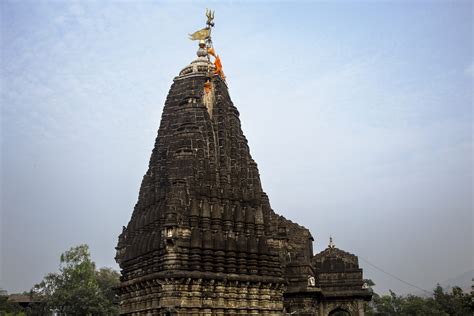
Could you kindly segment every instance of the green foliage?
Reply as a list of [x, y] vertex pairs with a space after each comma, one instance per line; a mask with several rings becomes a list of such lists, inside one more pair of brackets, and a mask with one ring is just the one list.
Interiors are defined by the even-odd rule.
[[0, 298], [0, 315], [15, 315], [20, 312], [21, 312], [22, 309], [20, 305], [16, 303], [8, 301], [8, 295], [1, 295]]
[[465, 294], [460, 287], [454, 287], [451, 289], [451, 293], [445, 292], [442, 287], [438, 284], [434, 291], [433, 295], [434, 299], [440, 306], [444, 311], [450, 315], [462, 316], [463, 315], [473, 315], [474, 309], [473, 302], [474, 298], [473, 295]]
[[474, 298], [472, 294], [464, 293], [461, 288], [455, 287], [449, 292], [445, 292], [442, 287], [438, 285], [434, 290], [432, 297], [421, 297], [412, 295], [404, 296], [400, 296], [391, 291], [389, 295], [380, 296], [374, 292], [372, 300], [367, 307], [366, 315], [371, 316], [377, 315], [390, 316], [404, 315], [409, 316], [470, 316], [474, 314], [473, 301]]
[[117, 315], [116, 298], [114, 293], [112, 287], [118, 284], [118, 280], [119, 274], [111, 269], [105, 268], [96, 271], [95, 263], [91, 260], [88, 245], [80, 245], [70, 249], [61, 255], [59, 273], [49, 273], [40, 283], [35, 285], [32, 290], [32, 294], [44, 297], [44, 302], [47, 310], [53, 310], [57, 311], [61, 314], [72, 315]]
[[108, 304], [107, 309], [112, 314], [118, 314], [118, 297], [113, 289], [120, 284], [120, 274], [116, 271], [110, 268], [104, 267], [96, 271], [96, 279], [100, 290], [103, 295], [106, 299]]
[[[29, 307], [23, 308], [20, 304], [8, 300], [9, 296], [7, 295], [0, 295], [0, 316], [33, 316], [39, 315], [37, 316], [42, 316], [50, 314], [44, 307], [44, 304], [37, 302], [31, 303]], [[30, 293], [22, 293], [27, 295]]]

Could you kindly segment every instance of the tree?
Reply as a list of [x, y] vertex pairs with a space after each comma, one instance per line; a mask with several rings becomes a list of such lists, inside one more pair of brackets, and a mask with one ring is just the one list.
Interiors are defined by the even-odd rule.
[[8, 295], [1, 294], [0, 297], [0, 315], [15, 315], [21, 313], [22, 309], [20, 305], [16, 303], [10, 302], [8, 299]]
[[120, 283], [120, 274], [116, 271], [112, 269], [107, 267], [103, 267], [96, 271], [96, 279], [98, 283], [100, 290], [106, 299], [108, 303], [108, 307], [107, 308], [110, 312], [114, 314], [118, 314], [118, 297], [114, 290]]
[[114, 282], [118, 282], [118, 273], [110, 269], [106, 268], [96, 271], [95, 264], [90, 257], [89, 247], [84, 244], [70, 249], [61, 255], [59, 273], [50, 273], [46, 275], [43, 281], [33, 287], [32, 294], [38, 295], [44, 297], [45, 306], [50, 310], [54, 310], [61, 314], [72, 315], [117, 315], [117, 309], [113, 302], [114, 295], [111, 288]]
[[404, 296], [400, 296], [391, 291], [389, 295], [384, 295], [380, 296], [374, 292], [372, 300], [367, 306], [367, 315], [371, 316], [375, 315], [394, 316], [402, 315], [413, 316], [423, 316], [427, 315], [440, 316], [458, 316], [473, 315], [474, 309], [472, 303], [473, 298], [472, 294], [463, 293], [462, 289], [458, 287], [454, 287], [450, 293], [444, 291], [442, 287], [438, 285], [434, 290], [432, 296], [426, 298], [413, 295]]
[[474, 310], [474, 306], [472, 304], [473, 296], [463, 292], [461, 288], [456, 286], [451, 289], [451, 293], [445, 292], [442, 287], [438, 284], [434, 291], [433, 296], [435, 301], [444, 311], [450, 315], [460, 316], [465, 315], [472, 315]]
[[435, 302], [433, 298], [429, 297], [430, 298], [425, 298], [418, 296], [413, 295], [409, 295], [402, 298], [401, 306], [401, 310], [402, 314], [407, 315], [418, 315], [422, 316], [424, 315], [443, 316], [448, 316], [449, 314], [442, 310], [439, 305]]

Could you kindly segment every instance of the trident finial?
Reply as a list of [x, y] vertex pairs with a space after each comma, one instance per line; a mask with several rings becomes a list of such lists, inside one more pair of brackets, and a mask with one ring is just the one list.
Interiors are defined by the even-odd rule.
[[206, 43], [211, 43], [211, 30], [214, 25], [213, 18], [214, 20], [214, 11], [212, 11], [208, 9], [206, 9], [206, 14], [207, 20], [206, 24], [208, 25], [204, 28], [191, 34], [189, 34], [189, 38], [192, 40], [202, 40], [208, 42]]
[[329, 244], [329, 248], [335, 248], [335, 244], [333, 242], [332, 236], [330, 236]]
[[214, 20], [214, 11], [212, 11], [208, 9], [206, 9], [206, 14], [207, 20], [206, 24], [211, 27], [215, 26], [214, 25], [213, 18]]

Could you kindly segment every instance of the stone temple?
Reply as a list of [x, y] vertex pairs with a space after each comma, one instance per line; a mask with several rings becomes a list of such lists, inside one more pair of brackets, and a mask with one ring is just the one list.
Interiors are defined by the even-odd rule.
[[137, 203], [130, 220], [119, 237], [116, 259], [121, 268], [121, 284], [119, 289], [120, 315], [364, 315], [365, 302], [371, 299], [371, 293], [366, 289], [356, 256], [338, 249], [331, 242], [327, 249], [318, 254], [313, 254], [313, 238], [308, 229], [279, 215], [272, 209], [268, 198], [262, 188], [257, 165], [251, 156], [247, 141], [242, 131], [238, 111], [231, 100], [219, 57], [215, 54], [210, 37], [213, 15], [208, 14], [207, 27], [193, 34], [194, 39], [200, 40], [196, 59], [175, 77], [166, 100], [158, 133], [146, 173], [143, 178]]

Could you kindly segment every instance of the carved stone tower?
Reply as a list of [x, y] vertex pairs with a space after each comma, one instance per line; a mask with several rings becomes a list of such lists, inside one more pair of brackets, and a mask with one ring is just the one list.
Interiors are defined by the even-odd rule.
[[[247, 142], [241, 128], [238, 111], [231, 101], [219, 57], [215, 55], [210, 38], [213, 14], [208, 17], [208, 27], [193, 34], [193, 39], [200, 39], [198, 57], [175, 77], [164, 106], [161, 122], [147, 171], [143, 178], [138, 199], [130, 221], [119, 237], [116, 259], [122, 270], [121, 284], [118, 290], [120, 298], [120, 314], [125, 315], [282, 315], [285, 308], [289, 308], [302, 297], [307, 310], [318, 312], [321, 290], [317, 287], [318, 275], [313, 263], [312, 237], [307, 229], [278, 215], [272, 210], [267, 196], [262, 189], [257, 165], [251, 156]], [[216, 61], [210, 62], [210, 55], [216, 56]]]

